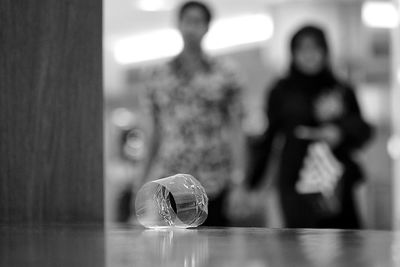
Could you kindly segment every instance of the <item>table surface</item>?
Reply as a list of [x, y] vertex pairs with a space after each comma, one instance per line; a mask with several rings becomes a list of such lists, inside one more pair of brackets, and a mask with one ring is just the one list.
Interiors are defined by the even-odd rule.
[[0, 266], [101, 266], [138, 266], [142, 267], [153, 266], [222, 266], [233, 267], [237, 266], [258, 267], [283, 266], [385, 266], [400, 266], [400, 233], [385, 231], [356, 231], [300, 229], [296, 230], [256, 228], [203, 228], [180, 230], [151, 230], [125, 225], [104, 227], [100, 226], [8, 226], [2, 225], [0, 229]]

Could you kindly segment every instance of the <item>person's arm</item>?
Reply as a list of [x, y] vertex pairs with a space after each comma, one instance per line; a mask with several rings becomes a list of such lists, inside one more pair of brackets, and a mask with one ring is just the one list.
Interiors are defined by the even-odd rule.
[[265, 111], [268, 124], [266, 129], [261, 136], [248, 140], [249, 158], [249, 165], [247, 173], [247, 183], [249, 187], [257, 187], [262, 181], [262, 179], [267, 169], [269, 159], [275, 138], [279, 130], [281, 121], [280, 120], [280, 96], [279, 83], [271, 90], [266, 99], [266, 107]]
[[228, 60], [219, 61], [220, 67], [224, 74], [226, 85], [225, 83], [226, 102], [224, 102], [224, 110], [226, 107], [227, 117], [227, 124], [229, 135], [230, 133], [229, 139], [232, 158], [232, 165], [229, 180], [229, 185], [232, 187], [241, 187], [245, 181], [245, 149], [244, 134], [242, 124], [244, 113], [243, 97], [244, 81], [241, 71], [238, 69], [236, 64]]
[[229, 94], [228, 115], [229, 128], [232, 159], [232, 165], [228, 191], [226, 213], [231, 219], [236, 218], [241, 218], [249, 212], [249, 208], [246, 204], [247, 192], [245, 184], [245, 155], [246, 157], [245, 148], [245, 143], [244, 132], [242, 126], [242, 122], [244, 115], [244, 109], [242, 101], [242, 85], [238, 80], [236, 75], [231, 74], [231, 86]]
[[334, 121], [333, 125], [337, 126], [340, 132], [340, 142], [338, 142], [338, 146], [347, 150], [354, 150], [360, 148], [371, 138], [372, 134], [372, 128], [363, 118], [354, 91], [351, 89], [347, 89], [343, 96], [344, 107], [345, 109], [344, 116], [339, 117], [336, 121]]
[[[244, 135], [242, 127], [242, 115], [240, 110], [236, 110], [239, 108], [232, 105], [229, 110], [229, 115], [231, 139], [231, 144], [233, 159], [233, 167], [231, 177], [231, 185], [236, 186], [242, 187], [245, 181], [245, 142]], [[240, 106], [240, 103], [236, 104]]]
[[154, 96], [154, 91], [149, 81], [149, 80], [154, 79], [155, 74], [151, 73], [146, 76], [146, 81], [141, 96], [140, 107], [145, 130], [146, 134], [146, 148], [145, 156], [143, 162], [143, 169], [142, 176], [140, 184], [143, 184], [150, 177], [148, 177], [151, 173], [151, 169], [154, 165], [154, 161], [158, 151], [160, 143], [161, 133], [160, 135], [159, 114], [159, 109]]
[[150, 124], [147, 131], [148, 132], [147, 136], [148, 136], [147, 140], [147, 145], [146, 147], [148, 148], [146, 154], [144, 161], [143, 173], [142, 178], [142, 185], [147, 179], [151, 172], [151, 168], [153, 167], [155, 158], [156, 157], [160, 142], [160, 133], [158, 125], [158, 119], [153, 116], [155, 115], [151, 116], [146, 116], [149, 123]]
[[[272, 143], [272, 138], [270, 143], [263, 143], [261, 149], [266, 148], [268, 151], [262, 151], [262, 154], [256, 154], [261, 156], [264, 158], [254, 156], [246, 152], [244, 135], [241, 129], [241, 116], [238, 116], [237, 112], [230, 112], [232, 121], [232, 128], [234, 133], [232, 137], [232, 145], [234, 156], [234, 169], [231, 181], [230, 193], [228, 199], [228, 213], [231, 218], [242, 218], [250, 214], [252, 210], [249, 192], [249, 184], [255, 181], [248, 181], [248, 178], [255, 178], [247, 175], [248, 170], [245, 166], [245, 155], [249, 157], [248, 161], [252, 162], [257, 164], [257, 171], [250, 174], [255, 175], [262, 174], [265, 168], [266, 158]], [[272, 137], [273, 130], [268, 133]], [[257, 180], [261, 180], [261, 177], [256, 177]], [[253, 162], [256, 158], [257, 162]], [[273, 110], [272, 115], [275, 114]]]
[[369, 140], [372, 134], [372, 127], [363, 119], [355, 94], [351, 88], [341, 88], [340, 91], [334, 91], [326, 94], [317, 99], [314, 107], [316, 117], [322, 124], [316, 128], [315, 127], [299, 126], [296, 130], [296, 134], [301, 138], [313, 140], [318, 140], [326, 142], [331, 148], [338, 149], [342, 152], [348, 153], [361, 147]]

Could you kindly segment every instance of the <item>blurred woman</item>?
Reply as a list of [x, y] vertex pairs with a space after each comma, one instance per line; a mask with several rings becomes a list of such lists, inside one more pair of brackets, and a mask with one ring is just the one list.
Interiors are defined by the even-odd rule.
[[[257, 184], [264, 173], [274, 139], [278, 136], [283, 136], [284, 142], [279, 162], [277, 183], [284, 222], [286, 227], [295, 228], [360, 228], [360, 222], [354, 201], [353, 190], [356, 184], [362, 180], [362, 173], [358, 165], [353, 158], [353, 153], [364, 145], [371, 135], [371, 128], [363, 119], [353, 90], [345, 83], [336, 78], [331, 69], [329, 58], [329, 47], [323, 30], [315, 26], [310, 25], [302, 28], [294, 34], [290, 42], [291, 64], [287, 76], [278, 80], [269, 92], [266, 102], [266, 116], [268, 120], [268, 127], [257, 146], [258, 154], [250, 175], [251, 183]], [[332, 154], [331, 158], [338, 161], [343, 169], [339, 181], [335, 187], [340, 189], [338, 208], [335, 212], [327, 212], [321, 205], [323, 197], [318, 193], [306, 194], [298, 190], [298, 184], [309, 156], [311, 145], [319, 142], [327, 145]]]
[[178, 27], [184, 43], [183, 51], [176, 57], [166, 64], [154, 69], [148, 78], [146, 89], [146, 101], [153, 128], [150, 144], [151, 149], [145, 172], [146, 177], [158, 162], [159, 170], [151, 175], [152, 179], [164, 177], [178, 173], [189, 173], [199, 180], [205, 189], [209, 198], [208, 215], [205, 225], [220, 226], [225, 226], [228, 222], [224, 209], [225, 198], [229, 186], [233, 184], [239, 184], [244, 180], [243, 161], [242, 156], [244, 144], [240, 124], [242, 114], [241, 95], [242, 87], [236, 71], [230, 64], [211, 58], [204, 53], [201, 43], [208, 30], [212, 17], [211, 11], [205, 4], [195, 1], [191, 1], [183, 4], [178, 11]]

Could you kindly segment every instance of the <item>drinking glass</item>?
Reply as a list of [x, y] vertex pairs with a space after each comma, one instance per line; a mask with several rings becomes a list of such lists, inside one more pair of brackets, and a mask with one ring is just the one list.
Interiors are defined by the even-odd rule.
[[200, 225], [206, 220], [208, 213], [208, 198], [202, 185], [192, 175], [186, 174], [177, 174], [168, 177], [148, 182], [141, 187], [137, 194], [135, 202], [135, 210], [138, 221], [144, 226], [148, 228], [168, 228], [172, 227], [181, 228], [185, 228], [196, 227]]

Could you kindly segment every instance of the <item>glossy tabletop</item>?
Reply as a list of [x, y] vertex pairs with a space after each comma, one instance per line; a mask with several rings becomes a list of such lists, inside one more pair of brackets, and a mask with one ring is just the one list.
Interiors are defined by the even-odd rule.
[[227, 266], [231, 267], [240, 266], [254, 267], [287, 266], [400, 266], [400, 233], [381, 231], [353, 231], [300, 229], [296, 230], [253, 228], [202, 228], [182, 230], [147, 230], [142, 228], [127, 226], [116, 226], [104, 228], [100, 226], [0, 226], [0, 266], [119, 266]]

